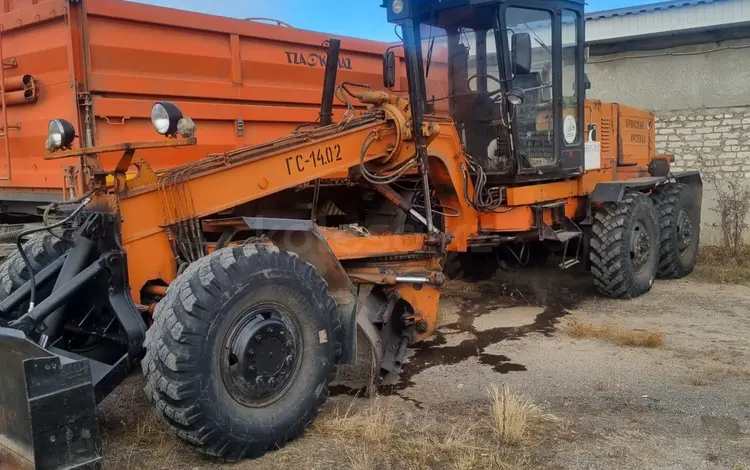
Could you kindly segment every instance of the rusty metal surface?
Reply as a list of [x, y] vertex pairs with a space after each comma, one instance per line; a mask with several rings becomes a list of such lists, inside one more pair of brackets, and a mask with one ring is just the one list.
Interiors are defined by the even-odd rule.
[[168, 139], [117, 144], [75, 149], [45, 154], [44, 160], [53, 160], [99, 154], [118, 152], [123, 152], [131, 150], [136, 150], [166, 148], [178, 148], [196, 145], [197, 140], [194, 136], [190, 138], [184, 138]]

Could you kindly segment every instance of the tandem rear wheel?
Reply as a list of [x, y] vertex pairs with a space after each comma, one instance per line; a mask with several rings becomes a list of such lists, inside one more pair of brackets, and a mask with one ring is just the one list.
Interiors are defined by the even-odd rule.
[[660, 239], [660, 228], [655, 205], [647, 195], [637, 192], [627, 192], [620, 202], [607, 202], [598, 207], [594, 215], [594, 222], [591, 233], [590, 248], [591, 270], [596, 288], [603, 295], [614, 298], [635, 298], [651, 290], [659, 265]]

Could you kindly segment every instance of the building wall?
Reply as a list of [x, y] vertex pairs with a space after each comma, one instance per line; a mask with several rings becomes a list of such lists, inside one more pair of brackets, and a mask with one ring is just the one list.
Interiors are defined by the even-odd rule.
[[[615, 101], [634, 106], [658, 111], [665, 110], [724, 107], [750, 104], [750, 39], [735, 39], [712, 43], [665, 48], [650, 51], [637, 50], [593, 56], [593, 52], [604, 51], [600, 45], [593, 49], [586, 69], [593, 86], [588, 95], [606, 101]], [[658, 47], [658, 41], [650, 41], [642, 47]]]
[[729, 177], [740, 178], [747, 185], [750, 181], [750, 39], [733, 39], [723, 41], [683, 46], [660, 48], [657, 40], [633, 46], [653, 49], [601, 54], [604, 48], [600, 45], [593, 49], [587, 71], [593, 86], [587, 96], [609, 102], [616, 102], [654, 111], [657, 117], [657, 151], [675, 156], [675, 169], [700, 169], [704, 175], [704, 200], [702, 217], [704, 224], [704, 241], [718, 240], [718, 215], [716, 211], [716, 185], [722, 185], [722, 179]]

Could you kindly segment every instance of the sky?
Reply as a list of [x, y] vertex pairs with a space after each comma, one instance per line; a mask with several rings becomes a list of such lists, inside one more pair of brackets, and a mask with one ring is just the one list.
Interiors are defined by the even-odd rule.
[[[239, 18], [256, 17], [268, 17], [283, 21], [297, 28], [330, 33], [336, 35], [356, 37], [381, 41], [397, 41], [393, 25], [387, 23], [385, 10], [380, 7], [382, 0], [134, 0], [139, 2], [212, 14]], [[662, 0], [588, 0], [585, 11], [598, 11], [656, 2]]]

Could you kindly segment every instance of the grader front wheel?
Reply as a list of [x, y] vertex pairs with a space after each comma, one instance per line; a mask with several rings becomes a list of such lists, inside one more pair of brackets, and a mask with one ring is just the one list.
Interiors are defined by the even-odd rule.
[[622, 201], [615, 203], [605, 203], [596, 211], [590, 245], [591, 268], [595, 285], [601, 294], [614, 298], [632, 298], [637, 297], [649, 291], [654, 281], [659, 264], [660, 233], [658, 221], [654, 205], [648, 196], [634, 191], [624, 195]]
[[316, 274], [312, 266], [273, 246], [259, 244], [224, 248], [192, 264], [170, 287], [155, 311], [154, 324], [147, 334], [143, 371], [147, 378], [146, 393], [156, 407], [158, 417], [177, 435], [202, 453], [228, 460], [257, 457], [296, 438], [317, 415], [317, 410], [327, 399], [329, 382], [334, 379], [341, 352], [341, 325], [325, 282]]

